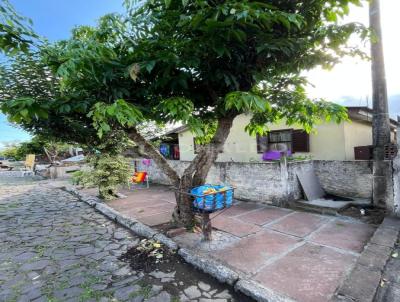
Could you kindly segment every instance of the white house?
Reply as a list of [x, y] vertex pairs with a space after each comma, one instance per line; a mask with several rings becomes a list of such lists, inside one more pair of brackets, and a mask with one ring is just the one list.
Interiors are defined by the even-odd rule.
[[[224, 147], [224, 151], [219, 155], [217, 161], [222, 162], [245, 162], [262, 161], [262, 154], [268, 150], [273, 150], [278, 146], [284, 145], [292, 152], [294, 157], [308, 157], [319, 160], [343, 160], [370, 159], [372, 155], [371, 149], [372, 141], [372, 110], [366, 107], [347, 107], [350, 120], [339, 124], [332, 122], [321, 123], [315, 127], [315, 131], [309, 134], [302, 130], [300, 126], [288, 126], [283, 123], [269, 125], [270, 132], [265, 136], [252, 137], [245, 130], [245, 126], [249, 123], [251, 116], [243, 114], [236, 117]], [[160, 150], [167, 158], [185, 161], [191, 161], [196, 155], [196, 146], [193, 135], [187, 127], [183, 126], [166, 133], [170, 139], [161, 144]], [[395, 142], [397, 122], [391, 119], [392, 139]]]

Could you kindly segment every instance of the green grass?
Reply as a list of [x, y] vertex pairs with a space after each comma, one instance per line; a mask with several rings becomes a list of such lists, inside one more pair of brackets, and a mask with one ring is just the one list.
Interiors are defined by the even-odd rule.
[[99, 301], [101, 297], [106, 297], [110, 298], [112, 297], [112, 293], [108, 292], [109, 293], [100, 292], [102, 291], [95, 290], [91, 287], [100, 282], [103, 280], [99, 277], [95, 276], [88, 276], [86, 281], [80, 286], [84, 291], [80, 296], [79, 299], [80, 302], [84, 302], [91, 299], [96, 299], [94, 300]]
[[43, 257], [44, 253], [46, 249], [46, 247], [42, 245], [37, 245], [39, 246], [35, 246], [34, 250], [35, 248], [35, 250], [38, 254], [39, 255], [34, 258], [39, 258]]

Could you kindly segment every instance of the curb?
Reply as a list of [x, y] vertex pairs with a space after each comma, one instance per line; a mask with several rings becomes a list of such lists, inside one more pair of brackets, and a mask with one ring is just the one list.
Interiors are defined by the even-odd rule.
[[373, 301], [381, 281], [382, 275], [386, 264], [390, 258], [391, 254], [399, 235], [400, 229], [400, 219], [390, 217], [386, 217], [380, 226], [378, 227], [361, 254], [349, 275], [338, 289], [334, 298], [334, 301], [369, 302]]
[[251, 280], [241, 279], [234, 286], [235, 290], [239, 291], [257, 301], [262, 302], [296, 302], [296, 301], [286, 297], [280, 296], [276, 294], [268, 288], [263, 287], [257, 283]]
[[202, 271], [211, 275], [221, 282], [234, 286], [237, 281], [239, 280], [239, 276], [236, 272], [212, 259], [204, 257], [200, 254], [194, 252], [194, 251], [182, 248], [177, 252], [186, 262], [190, 263], [194, 266]]
[[136, 219], [123, 215], [107, 205], [99, 198], [80, 192], [71, 186], [64, 186], [61, 189], [73, 195], [95, 209], [102, 214], [117, 223], [125, 227], [140, 236], [150, 239], [154, 239], [165, 245], [171, 250], [175, 251], [188, 263], [205, 273], [210, 275], [222, 283], [230, 285], [236, 290], [250, 297], [259, 302], [295, 302], [297, 301], [276, 294], [271, 290], [262, 286], [256, 282], [243, 277], [227, 266], [205, 255], [203, 255], [192, 250], [181, 247], [174, 241], [170, 238], [161, 233], [154, 230]]

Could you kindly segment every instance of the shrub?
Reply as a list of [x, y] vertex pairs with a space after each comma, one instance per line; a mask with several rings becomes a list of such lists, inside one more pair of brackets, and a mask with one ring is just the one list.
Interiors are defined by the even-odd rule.
[[89, 158], [89, 163], [93, 170], [87, 171], [78, 171], [74, 173], [72, 179], [73, 183], [87, 187], [98, 187], [100, 197], [106, 200], [110, 200], [116, 197], [118, 187], [121, 185], [127, 184], [129, 180], [130, 172], [128, 161], [123, 156], [115, 155], [99, 154], [101, 155], [94, 155]]

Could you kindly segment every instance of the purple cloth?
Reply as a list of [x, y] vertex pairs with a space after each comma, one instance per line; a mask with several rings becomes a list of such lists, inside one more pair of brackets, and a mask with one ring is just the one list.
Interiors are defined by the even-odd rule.
[[150, 166], [151, 162], [151, 160], [149, 159], [143, 159], [142, 162], [145, 166]]
[[[263, 153], [262, 159], [265, 161], [274, 160], [280, 160], [284, 153], [285, 152], [277, 151], [270, 150]], [[290, 150], [287, 151], [287, 156], [291, 156], [292, 154]]]

